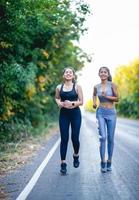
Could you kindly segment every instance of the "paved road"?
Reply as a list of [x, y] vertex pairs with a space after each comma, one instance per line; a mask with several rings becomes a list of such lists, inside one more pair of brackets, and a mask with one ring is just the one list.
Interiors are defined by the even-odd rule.
[[47, 200], [79, 200], [101, 200], [105, 199], [114, 200], [121, 200], [125, 199], [132, 200], [139, 199], [139, 133], [139, 124], [129, 122], [128, 120], [118, 120], [116, 132], [115, 143], [115, 147], [113, 163], [113, 171], [109, 173], [103, 174], [100, 172], [99, 163], [100, 162], [98, 149], [99, 147], [98, 137], [96, 125], [94, 122], [94, 116], [89, 114], [84, 114], [84, 118], [81, 131], [81, 152], [80, 158], [81, 164], [79, 169], [74, 169], [72, 165], [72, 147], [71, 142], [68, 149], [68, 176], [62, 176], [58, 173], [59, 169], [59, 166], [57, 166], [59, 155], [59, 148], [43, 172], [39, 180], [28, 197], [27, 200]]
[[115, 146], [113, 158], [113, 171], [104, 174], [100, 172], [100, 166], [99, 150], [99, 143], [97, 129], [95, 121], [94, 115], [89, 113], [83, 113], [83, 121], [82, 125], [80, 138], [81, 142], [80, 159], [81, 164], [78, 169], [73, 168], [72, 163], [72, 147], [71, 142], [69, 142], [67, 158], [68, 170], [68, 176], [61, 176], [59, 172], [59, 146], [46, 166], [43, 171], [37, 182], [28, 196], [26, 200], [135, 200], [139, 199], [139, 123], [136, 121], [122, 119], [118, 119], [116, 130], [115, 141]]

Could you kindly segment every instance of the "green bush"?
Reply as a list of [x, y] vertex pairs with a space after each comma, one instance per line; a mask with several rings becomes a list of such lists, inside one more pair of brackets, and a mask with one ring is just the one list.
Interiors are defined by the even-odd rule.
[[121, 99], [118, 105], [117, 106], [117, 110], [120, 115], [127, 117], [135, 118], [139, 118], [139, 93], [135, 93], [134, 95], [130, 96], [126, 97], [128, 98]]

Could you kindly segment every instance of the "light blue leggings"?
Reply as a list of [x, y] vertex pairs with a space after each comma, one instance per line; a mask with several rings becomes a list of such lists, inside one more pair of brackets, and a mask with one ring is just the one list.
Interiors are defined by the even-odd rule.
[[96, 112], [96, 117], [98, 121], [98, 125], [100, 140], [100, 153], [101, 161], [104, 161], [105, 159], [106, 140], [107, 138], [107, 144], [108, 156], [108, 160], [112, 160], [113, 151], [114, 145], [114, 136], [116, 124], [116, 110], [114, 108], [110, 109], [102, 107], [99, 107]]

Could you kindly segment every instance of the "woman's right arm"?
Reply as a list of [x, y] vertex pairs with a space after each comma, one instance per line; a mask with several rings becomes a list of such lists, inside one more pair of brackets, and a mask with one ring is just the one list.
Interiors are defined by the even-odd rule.
[[61, 102], [60, 93], [60, 87], [62, 86], [58, 85], [56, 88], [55, 95], [55, 100], [59, 108], [60, 106], [60, 108], [63, 107], [64, 107], [63, 102]]
[[96, 108], [97, 106], [97, 90], [95, 86], [94, 85], [93, 94], [93, 108]]

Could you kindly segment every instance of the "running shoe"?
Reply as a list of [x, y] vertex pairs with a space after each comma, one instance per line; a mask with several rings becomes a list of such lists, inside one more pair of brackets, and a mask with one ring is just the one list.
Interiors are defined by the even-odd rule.
[[107, 161], [107, 171], [112, 171], [111, 164], [111, 162]]
[[60, 170], [61, 174], [65, 175], [67, 172], [67, 167], [66, 169], [67, 165], [66, 163], [61, 163], [61, 169]]
[[107, 171], [106, 164], [105, 162], [101, 162], [101, 172], [105, 173]]
[[78, 168], [80, 163], [79, 160], [79, 156], [74, 156], [73, 154], [73, 160], [74, 158], [73, 162], [73, 166], [76, 168]]

